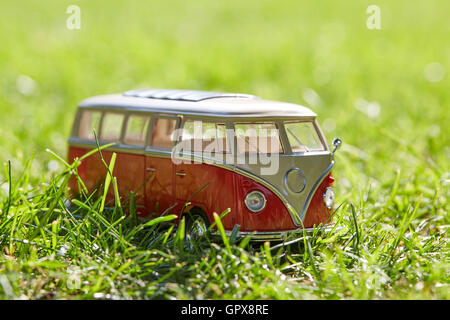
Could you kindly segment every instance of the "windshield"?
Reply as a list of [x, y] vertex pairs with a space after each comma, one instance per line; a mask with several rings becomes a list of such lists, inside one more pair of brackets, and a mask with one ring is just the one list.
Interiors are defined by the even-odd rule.
[[285, 128], [287, 135], [293, 153], [302, 152], [306, 152], [321, 151], [325, 150], [325, 149], [319, 137], [313, 122], [285, 122]]

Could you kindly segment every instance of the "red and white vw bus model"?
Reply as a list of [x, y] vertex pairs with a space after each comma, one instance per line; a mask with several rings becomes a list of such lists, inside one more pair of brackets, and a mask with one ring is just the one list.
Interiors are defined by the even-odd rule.
[[[330, 215], [334, 203], [333, 178], [330, 173], [334, 163], [334, 152], [340, 144], [340, 139], [333, 140], [334, 148], [332, 152], [316, 120], [316, 114], [309, 109], [300, 105], [264, 100], [250, 95], [199, 91], [153, 89], [129, 91], [121, 94], [98, 96], [82, 101], [79, 106], [69, 143], [68, 157], [70, 162], [97, 147], [94, 135], [94, 128], [100, 144], [116, 143], [101, 152], [107, 163], [114, 151], [117, 155], [113, 174], [117, 180], [120, 195], [125, 202], [132, 192], [140, 216], [160, 215], [174, 205], [170, 212], [186, 218], [187, 232], [201, 233], [214, 221], [213, 212], [220, 213], [229, 208], [230, 212], [221, 219], [225, 229], [230, 234], [236, 224], [240, 226], [238, 236], [252, 235], [253, 240], [283, 240], [291, 233], [330, 223]], [[78, 172], [90, 192], [99, 188], [104, 181], [107, 170], [100, 158], [100, 153], [82, 160]], [[78, 190], [76, 179], [71, 179], [70, 187], [75, 195]], [[114, 201], [112, 189], [109, 200]]]

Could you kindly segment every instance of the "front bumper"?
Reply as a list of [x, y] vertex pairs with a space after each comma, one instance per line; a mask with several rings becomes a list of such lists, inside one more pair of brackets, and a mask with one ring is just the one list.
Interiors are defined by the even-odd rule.
[[[335, 226], [334, 222], [333, 224], [328, 224], [311, 228], [300, 228], [292, 230], [278, 231], [255, 231], [251, 232], [247, 231], [238, 231], [235, 238], [244, 238], [250, 236], [251, 241], [256, 241], [254, 242], [263, 241], [287, 241], [295, 239], [299, 237], [303, 236], [304, 232], [308, 234], [314, 233], [315, 231], [324, 232], [328, 232], [332, 231]], [[225, 231], [226, 235], [231, 238], [232, 235], [232, 231]], [[213, 231], [212, 234], [214, 236], [220, 236], [218, 232]], [[336, 227], [335, 230], [339, 230], [343, 227]]]

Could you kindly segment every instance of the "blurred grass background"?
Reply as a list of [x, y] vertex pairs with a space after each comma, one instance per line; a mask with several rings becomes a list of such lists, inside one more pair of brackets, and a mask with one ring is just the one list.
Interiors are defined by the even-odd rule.
[[[48, 170], [46, 148], [65, 154], [66, 144], [77, 103], [86, 97], [136, 88], [157, 87], [196, 89], [251, 93], [265, 98], [304, 104], [316, 112], [329, 140], [336, 136], [342, 137], [349, 156], [358, 158], [353, 164], [370, 176], [382, 177], [393, 174], [395, 166], [415, 171], [416, 159], [404, 148], [411, 147], [429, 163], [435, 163], [440, 173], [448, 172], [449, 146], [449, 108], [450, 22], [448, 15], [450, 5], [445, 1], [377, 1], [381, 11], [381, 30], [369, 30], [366, 26], [368, 1], [314, 1], [238, 1], [216, 2], [199, 0], [194, 2], [134, 1], [26, 1], [20, 3], [4, 1], [0, 4], [0, 129], [0, 161], [11, 159], [16, 167], [36, 151], [35, 172], [39, 174]], [[81, 10], [81, 30], [66, 29], [67, 6], [77, 4]], [[426, 68], [433, 62], [440, 64], [429, 72], [444, 73], [439, 82], [430, 82], [425, 75]]]
[[[102, 1], [5, 1], [0, 1], [0, 163], [11, 160], [14, 172], [20, 171], [27, 160], [34, 155], [30, 184], [46, 179], [62, 167], [45, 151], [46, 147], [65, 157], [68, 137], [78, 102], [90, 96], [141, 88], [178, 88], [250, 93], [268, 99], [285, 101], [306, 105], [315, 111], [329, 141], [338, 136], [345, 142], [338, 152], [335, 172], [338, 202], [347, 199], [358, 203], [367, 200], [369, 190], [376, 190], [378, 199], [372, 201], [375, 208], [382, 206], [383, 195], [388, 196], [395, 177], [400, 171], [400, 189], [406, 203], [416, 202], [420, 194], [424, 195], [424, 204], [435, 203], [436, 190], [441, 190], [438, 199], [447, 217], [450, 149], [449, 75], [450, 65], [450, 3], [444, 0], [418, 1], [236, 1]], [[81, 8], [81, 30], [66, 29], [67, 7], [73, 3]], [[381, 30], [369, 30], [366, 26], [367, 6], [377, 4], [381, 10]], [[0, 172], [1, 193], [7, 191], [6, 174]]]

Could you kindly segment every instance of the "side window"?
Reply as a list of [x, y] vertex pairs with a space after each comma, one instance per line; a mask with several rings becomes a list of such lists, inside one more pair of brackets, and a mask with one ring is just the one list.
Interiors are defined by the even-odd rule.
[[284, 153], [282, 146], [280, 142], [279, 133], [274, 123], [251, 123], [245, 124], [235, 124], [235, 131], [237, 139], [237, 150], [238, 154], [253, 153], [273, 154]]
[[150, 120], [150, 116], [135, 115], [131, 115], [128, 119], [125, 136], [124, 137], [124, 143], [137, 146], [145, 146], [146, 135], [148, 124]]
[[108, 112], [104, 114], [102, 123], [101, 136], [101, 141], [114, 142], [118, 142], [120, 139], [122, 124], [124, 118], [124, 114]]
[[226, 128], [225, 124], [217, 123], [203, 122], [199, 120], [189, 120], [185, 122], [183, 130], [182, 139], [185, 149], [190, 150], [195, 152], [202, 151], [213, 153], [223, 153], [228, 151], [229, 149], [226, 138]]
[[174, 140], [174, 132], [176, 125], [176, 119], [160, 118], [156, 118], [154, 122], [152, 134], [152, 140], [151, 144], [153, 147], [164, 148], [172, 148]]
[[78, 136], [80, 139], [89, 140], [95, 140], [95, 137], [93, 131], [95, 130], [98, 135], [101, 116], [101, 112], [99, 111], [94, 111], [84, 110], [86, 111], [82, 111], [79, 128], [78, 132]]

